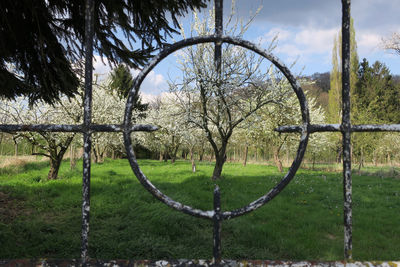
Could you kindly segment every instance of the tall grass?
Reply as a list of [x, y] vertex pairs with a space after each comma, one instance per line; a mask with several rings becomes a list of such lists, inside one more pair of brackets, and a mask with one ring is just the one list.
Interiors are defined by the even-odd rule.
[[[90, 240], [90, 257], [102, 259], [160, 259], [183, 258], [212, 258], [212, 222], [202, 219], [198, 219], [168, 208], [149, 194], [136, 180], [126, 160], [114, 160], [92, 166]], [[321, 171], [300, 170], [295, 178], [282, 193], [268, 204], [253, 213], [222, 223], [222, 242], [223, 258], [240, 259], [343, 260], [343, 203], [341, 174]], [[45, 162], [29, 164], [17, 171], [5, 168], [0, 175], [0, 258], [78, 258], [80, 249], [81, 213], [81, 168], [71, 171], [67, 163], [62, 165], [59, 180], [46, 181], [48, 168]], [[353, 252], [355, 260], [400, 260], [400, 179], [353, 175], [353, 210], [354, 215]], [[212, 209], [212, 192], [215, 184], [210, 180], [213, 165], [209, 163], [198, 164], [196, 173], [192, 173], [190, 163], [179, 161], [173, 164], [143, 159], [140, 164], [144, 172], [157, 187], [172, 198], [195, 208]], [[273, 167], [255, 164], [244, 167], [240, 164], [227, 163], [223, 172], [223, 178], [218, 183], [221, 189], [223, 211], [241, 207], [263, 195], [281, 179], [282, 175]]]

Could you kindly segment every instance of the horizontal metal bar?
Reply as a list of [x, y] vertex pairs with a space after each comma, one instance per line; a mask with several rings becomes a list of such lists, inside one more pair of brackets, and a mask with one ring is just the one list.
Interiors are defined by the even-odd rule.
[[[400, 132], [400, 124], [394, 124], [390, 125], [384, 124], [379, 125], [371, 124], [366, 124], [362, 125], [351, 125], [351, 132], [380, 132], [384, 131], [389, 132]], [[308, 126], [308, 133], [323, 132], [342, 132], [340, 124], [312, 124]], [[296, 125], [291, 125], [287, 126], [281, 126], [275, 129], [275, 131], [283, 133], [292, 133], [296, 132], [301, 133], [303, 127]]]
[[393, 124], [389, 125], [385, 124], [380, 125], [370, 124], [371, 125], [365, 124], [367, 125], [352, 125], [351, 130], [353, 132], [379, 132], [383, 131], [394, 132], [400, 132], [400, 124]]
[[[8, 124], [0, 125], [0, 132], [83, 132], [81, 133], [88, 131], [84, 125], [68, 125], [38, 124], [26, 125]], [[89, 131], [94, 132], [123, 132], [125, 128], [124, 129], [124, 125], [110, 124], [93, 124], [89, 126]], [[127, 132], [141, 131], [150, 132], [158, 130], [158, 126], [149, 125], [145, 125], [140, 124], [136, 125], [132, 125]]]
[[[294, 266], [317, 267], [355, 266], [360, 267], [369, 267], [400, 266], [400, 261], [353, 261], [349, 262], [341, 261], [302, 261], [262, 260], [241, 260], [223, 259], [220, 264], [222, 266], [252, 266], [256, 267], [267, 266], [289, 267]], [[108, 260], [90, 259], [86, 262], [88, 266], [140, 266], [146, 267], [155, 266], [213, 266], [213, 262], [211, 260], [197, 259], [175, 259], [167, 260], [163, 259], [159, 260], [155, 259], [149, 260], [123, 260], [119, 259], [115, 260]], [[34, 259], [14, 259], [10, 260], [6, 259], [0, 259], [0, 265], [3, 266], [78, 266], [82, 265], [79, 259], [42, 259], [38, 260]]]
[[[321, 124], [323, 125], [315, 124], [310, 124], [308, 127], [308, 133], [321, 132], [333, 132], [340, 131], [340, 124]], [[296, 132], [301, 133], [302, 131], [302, 126], [296, 125], [290, 125], [288, 126], [281, 126], [275, 129], [275, 131], [283, 133], [292, 133]]]
[[82, 132], [82, 125], [53, 125], [37, 124], [27, 125], [21, 124], [23, 125], [11, 124], [8, 124], [4, 125], [0, 125], [0, 132], [29, 132], [27, 131], [34, 132]]

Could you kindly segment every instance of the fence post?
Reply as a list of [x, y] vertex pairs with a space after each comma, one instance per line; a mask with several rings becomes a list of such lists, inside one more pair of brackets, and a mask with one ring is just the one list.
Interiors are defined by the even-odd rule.
[[88, 251], [89, 219], [90, 211], [90, 181], [91, 147], [91, 133], [90, 126], [91, 122], [92, 94], [92, 75], [93, 69], [92, 69], [94, 25], [94, 0], [86, 0], [85, 7], [85, 38], [84, 42], [85, 54], [85, 86], [84, 109], [84, 122], [83, 126], [84, 134], [83, 138], [84, 140], [83, 167], [82, 199], [82, 225], [81, 248], [81, 256], [82, 264], [85, 266], [89, 258]]
[[351, 132], [350, 109], [350, 30], [350, 0], [342, 0], [342, 120], [341, 129], [343, 137], [343, 183], [344, 205], [344, 256], [346, 260], [352, 260], [352, 190], [351, 167]]

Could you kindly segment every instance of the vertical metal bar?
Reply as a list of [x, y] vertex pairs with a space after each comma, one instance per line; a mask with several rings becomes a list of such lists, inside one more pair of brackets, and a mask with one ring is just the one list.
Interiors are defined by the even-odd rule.
[[[220, 36], [222, 36], [223, 28], [223, 0], [215, 0], [215, 35]], [[215, 43], [215, 52], [214, 57], [216, 68], [218, 77], [221, 73], [221, 65], [222, 49], [221, 45], [223, 44], [219, 41]]]
[[350, 29], [350, 0], [342, 0], [342, 123], [341, 127], [343, 138], [343, 182], [344, 204], [344, 256], [346, 260], [352, 260], [352, 190], [351, 167], [351, 150], [350, 146], [351, 136], [350, 105]]
[[[221, 220], [220, 195], [220, 191], [218, 185], [216, 185], [214, 191], [214, 212], [213, 221], [214, 225], [213, 230], [213, 262], [215, 265], [219, 265], [221, 261]], [[215, 0], [215, 35], [221, 38], [223, 30], [223, 0]], [[216, 69], [218, 88], [220, 85], [221, 74], [222, 48], [222, 43], [219, 39], [215, 44], [214, 62]], [[217, 89], [220, 90], [220, 88]]]
[[86, 0], [85, 7], [85, 42], [84, 46], [85, 50], [85, 86], [84, 109], [84, 137], [83, 172], [82, 197], [82, 224], [81, 247], [81, 256], [82, 264], [85, 265], [89, 258], [88, 251], [89, 220], [90, 210], [90, 175], [91, 143], [91, 134], [90, 130], [92, 107], [92, 67], [93, 47], [94, 25], [94, 0]]
[[222, 219], [221, 212], [220, 203], [220, 191], [218, 185], [216, 185], [214, 191], [214, 213], [213, 220], [214, 224], [213, 231], [213, 261], [216, 265], [220, 264], [221, 260], [221, 223]]

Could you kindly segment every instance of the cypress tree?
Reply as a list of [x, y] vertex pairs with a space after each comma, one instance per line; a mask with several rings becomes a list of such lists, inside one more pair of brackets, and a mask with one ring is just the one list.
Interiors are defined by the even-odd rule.
[[[341, 80], [342, 72], [342, 37], [340, 32], [337, 37], [334, 37], [334, 43], [332, 53], [332, 68], [330, 78], [330, 83], [331, 87], [329, 91], [328, 116], [328, 123], [339, 123], [341, 120], [341, 113], [342, 105], [341, 100], [342, 84]], [[357, 81], [358, 64], [359, 60], [357, 52], [357, 44], [355, 38], [354, 20], [351, 18], [350, 33], [350, 92], [353, 93], [356, 85]]]

